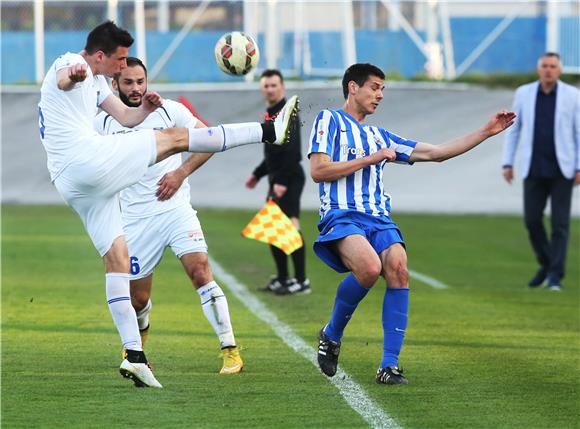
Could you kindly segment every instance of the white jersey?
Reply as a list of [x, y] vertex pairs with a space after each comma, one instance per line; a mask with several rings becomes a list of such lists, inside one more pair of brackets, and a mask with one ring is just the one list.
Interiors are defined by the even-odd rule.
[[[41, 97], [38, 106], [40, 137], [47, 153], [47, 165], [52, 181], [56, 179], [66, 166], [73, 162], [91, 156], [89, 137], [97, 135], [93, 127], [93, 121], [101, 103], [112, 93], [104, 76], [94, 76], [88, 64], [81, 55], [69, 52], [59, 57], [50, 67], [44, 79], [41, 89]], [[59, 89], [57, 85], [57, 72], [62, 69], [78, 63], [87, 65], [87, 76], [85, 80], [75, 84], [71, 90], [65, 91]]]
[[[310, 137], [308, 156], [314, 153], [326, 153], [333, 162], [342, 162], [364, 157], [376, 152], [383, 148], [390, 148], [396, 152], [396, 163], [410, 164], [410, 156], [416, 145], [415, 141], [405, 139], [378, 127], [360, 123], [350, 115], [342, 110], [323, 110], [318, 115], [313, 125]], [[379, 164], [368, 166], [338, 180], [331, 182], [323, 182], [319, 184], [319, 191], [321, 204], [320, 211], [321, 218], [325, 216], [331, 209], [354, 210], [376, 216], [390, 216], [390, 195], [384, 190], [383, 171], [386, 161]]]
[[[148, 168], [147, 172], [139, 182], [123, 190], [120, 194], [121, 208], [124, 218], [144, 218], [168, 211], [185, 204], [190, 204], [190, 187], [186, 179], [174, 196], [165, 201], [158, 201], [156, 194], [158, 183], [163, 175], [180, 167], [182, 163], [182, 154], [176, 154]], [[94, 126], [98, 133], [105, 135], [131, 132], [136, 130], [149, 129], [159, 130], [176, 127], [183, 128], [194, 128], [198, 120], [191, 114], [187, 108], [180, 103], [170, 100], [164, 100], [163, 105], [147, 116], [143, 122], [132, 128], [123, 127], [111, 116], [102, 111], [94, 120]]]

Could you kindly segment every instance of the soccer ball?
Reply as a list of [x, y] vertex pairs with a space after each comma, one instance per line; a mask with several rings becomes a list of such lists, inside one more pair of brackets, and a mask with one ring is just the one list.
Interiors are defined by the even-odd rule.
[[228, 74], [237, 76], [244, 75], [251, 71], [257, 64], [259, 60], [259, 51], [256, 41], [250, 36], [241, 32], [231, 32], [223, 35], [216, 44], [214, 51], [217, 64], [221, 70]]

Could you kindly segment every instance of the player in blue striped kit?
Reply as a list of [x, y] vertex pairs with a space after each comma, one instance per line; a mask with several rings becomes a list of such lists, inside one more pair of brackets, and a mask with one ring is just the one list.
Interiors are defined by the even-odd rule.
[[311, 177], [319, 184], [321, 221], [318, 226], [320, 234], [314, 245], [314, 251], [327, 265], [339, 272], [350, 272], [339, 285], [330, 321], [319, 332], [318, 362], [322, 372], [331, 377], [336, 373], [343, 332], [357, 306], [381, 275], [386, 281], [386, 290], [383, 301], [382, 322], [384, 331], [382, 360], [376, 375], [376, 382], [380, 384], [409, 384], [398, 365], [398, 358], [402, 347], [408, 319], [409, 286], [406, 254], [403, 237], [397, 225], [390, 218], [390, 199], [383, 182], [383, 170], [388, 162], [410, 164], [423, 161], [441, 162], [469, 151], [488, 138], [508, 128], [516, 118], [513, 112], [499, 111], [482, 127], [467, 135], [440, 145], [422, 143], [400, 137], [382, 128], [365, 124], [366, 116], [374, 113], [383, 98], [385, 74], [372, 64], [354, 64], [346, 70], [342, 82], [345, 102], [341, 110], [324, 110], [318, 114], [312, 129], [308, 154], [311, 162]]

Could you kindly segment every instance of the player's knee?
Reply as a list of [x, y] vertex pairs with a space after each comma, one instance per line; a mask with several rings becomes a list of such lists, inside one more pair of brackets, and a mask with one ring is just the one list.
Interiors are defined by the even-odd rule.
[[379, 277], [381, 273], [381, 267], [379, 263], [373, 262], [369, 262], [354, 273], [357, 279], [362, 286], [368, 288], [372, 287]]
[[143, 310], [146, 306], [149, 300], [150, 296], [148, 292], [139, 290], [134, 290], [132, 287], [131, 292], [131, 299], [132, 305], [135, 311], [139, 311]]
[[204, 262], [197, 264], [190, 269], [188, 273], [192, 282], [196, 288], [202, 287], [208, 283], [213, 280], [213, 279], [209, 265], [208, 261], [204, 261]]
[[385, 277], [389, 286], [389, 287], [398, 288], [408, 287], [409, 283], [409, 274], [407, 266], [406, 260], [402, 258], [389, 262], [386, 270]]

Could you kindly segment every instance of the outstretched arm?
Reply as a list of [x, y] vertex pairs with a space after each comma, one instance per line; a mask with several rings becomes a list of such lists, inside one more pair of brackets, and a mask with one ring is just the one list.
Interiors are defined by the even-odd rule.
[[410, 156], [410, 162], [421, 162], [432, 161], [441, 162], [462, 154], [472, 149], [487, 139], [503, 131], [512, 125], [516, 116], [514, 112], [509, 112], [503, 111], [497, 113], [482, 127], [464, 136], [443, 144], [436, 145], [425, 143], [418, 143]]
[[384, 148], [368, 156], [347, 161], [337, 162], [333, 162], [326, 153], [311, 153], [310, 160], [311, 176], [314, 182], [330, 182], [338, 180], [351, 174], [367, 166], [377, 164], [385, 160], [393, 162], [396, 158], [396, 153], [391, 149]]
[[111, 94], [101, 103], [100, 107], [118, 121], [122, 125], [126, 127], [132, 127], [141, 123], [149, 114], [162, 105], [163, 101], [159, 94], [154, 92], [147, 92], [143, 97], [142, 104], [138, 107], [128, 107], [118, 98]]

